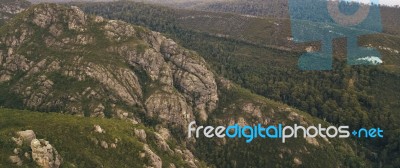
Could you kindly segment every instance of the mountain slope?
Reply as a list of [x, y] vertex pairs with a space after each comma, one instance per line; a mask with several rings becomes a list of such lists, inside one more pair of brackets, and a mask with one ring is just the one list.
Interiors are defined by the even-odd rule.
[[[167, 161], [172, 158], [179, 158], [174, 164], [195, 167], [204, 165], [200, 160], [217, 167], [258, 167], [268, 164], [279, 166], [333, 167], [348, 166], [366, 166], [366, 160], [356, 152], [357, 146], [353, 140], [329, 139], [293, 139], [283, 145], [280, 140], [265, 140], [259, 139], [249, 145], [241, 139], [190, 139], [186, 137], [187, 122], [196, 121], [200, 124], [219, 125], [228, 125], [234, 123], [246, 124], [262, 123], [266, 125], [279, 123], [292, 124], [296, 123], [304, 125], [329, 124], [298, 110], [256, 95], [213, 73], [204, 59], [194, 52], [186, 49], [158, 33], [123, 22], [85, 14], [76, 7], [69, 7], [51, 4], [35, 6], [17, 16], [0, 30], [0, 42], [1, 58], [0, 79], [1, 83], [0, 102], [2, 106], [46, 112], [57, 112], [89, 117], [107, 117], [124, 119], [133, 125], [140, 123], [148, 129], [158, 130], [164, 128], [171, 132], [171, 141], [177, 142], [166, 145], [156, 138], [145, 141], [151, 146], [167, 153], [157, 152], [165, 166], [173, 161]], [[11, 123], [9, 128], [2, 132], [2, 139], [10, 139], [6, 137], [15, 131], [33, 128], [38, 130], [40, 135], [52, 140], [60, 153], [66, 155], [65, 162], [84, 166], [86, 162], [110, 165], [112, 161], [91, 160], [93, 157], [86, 157], [82, 160], [74, 160], [73, 154], [82, 155], [76, 148], [68, 148], [67, 139], [59, 142], [57, 138], [66, 139], [57, 131], [53, 134], [50, 128], [64, 115], [50, 114], [44, 129], [33, 125], [44, 114], [35, 113], [25, 119], [21, 127], [15, 128]], [[17, 120], [24, 113], [6, 110], [3, 119], [9, 121]], [[88, 118], [81, 118], [75, 126], [87, 133], [89, 126], [83, 122]], [[92, 119], [104, 123], [106, 131], [118, 120]], [[58, 127], [64, 127], [68, 122], [75, 123], [78, 118], [66, 117], [68, 121], [59, 123]], [[111, 127], [112, 132], [106, 138], [117, 136], [126, 136]], [[86, 139], [78, 132], [67, 132], [78, 139]], [[132, 126], [122, 125], [121, 130], [132, 131]], [[140, 145], [133, 145], [135, 155], [141, 150]], [[117, 156], [131, 154], [125, 150], [120, 153], [111, 153]], [[135, 144], [136, 140], [128, 137], [124, 140]], [[30, 125], [29, 118], [38, 119]], [[11, 151], [9, 145], [3, 154]], [[92, 152], [97, 154], [97, 147], [88, 146], [96, 150]], [[81, 147], [85, 144], [70, 144]], [[47, 129], [51, 132], [40, 133]], [[105, 158], [107, 154], [97, 156]], [[179, 153], [188, 149], [192, 151]], [[265, 146], [266, 141], [271, 145]], [[128, 164], [135, 165], [136, 161]]]
[[[31, 109], [43, 111], [63, 111], [68, 113], [89, 116], [121, 117], [124, 110], [128, 113], [129, 118], [133, 120], [132, 111], [145, 111], [149, 117], [160, 115], [163, 120], [181, 126], [194, 119], [194, 112], [203, 120], [207, 119], [207, 113], [215, 109], [217, 97], [214, 75], [207, 68], [203, 59], [191, 52], [181, 48], [174, 42], [158, 34], [139, 27], [135, 27], [122, 22], [105, 20], [100, 17], [87, 16], [77, 8], [65, 9], [56, 7], [52, 5], [42, 5], [31, 9], [9, 24], [2, 29], [1, 55], [2, 61], [0, 80], [4, 87], [3, 91], [18, 97], [23, 105]], [[183, 109], [181, 114], [173, 114], [177, 109], [167, 109], [171, 105], [176, 105], [178, 109]], [[67, 87], [71, 85], [75, 86], [73, 88]], [[4, 104], [9, 104], [6, 99]], [[8, 31], [18, 29], [13, 32]]]
[[[114, 119], [84, 118], [75, 116], [52, 113], [51, 114], [7, 109], [0, 109], [0, 142], [1, 156], [0, 167], [13, 167], [8, 159], [10, 155], [13, 155], [13, 150], [17, 147], [11, 139], [17, 131], [27, 130], [34, 130], [37, 138], [44, 138], [54, 146], [62, 157], [63, 162], [60, 167], [139, 167], [163, 165], [166, 167], [172, 164], [178, 167], [188, 167], [189, 165], [185, 160], [189, 156], [181, 155], [177, 152], [172, 154], [162, 150], [157, 144], [157, 138], [161, 135], [152, 129], [147, 128], [142, 125], [133, 125], [129, 122]], [[20, 158], [23, 159], [23, 166], [32, 167], [36, 167], [35, 161], [24, 157], [22, 152]], [[175, 147], [175, 151], [181, 150], [187, 153], [184, 148], [178, 148], [173, 139], [166, 140], [171, 147]], [[94, 131], [94, 125], [99, 125], [103, 129], [105, 133], [99, 133]], [[146, 137], [138, 136], [134, 130], [143, 130]], [[151, 157], [159, 157], [163, 162], [153, 163]], [[146, 152], [146, 148], [149, 148], [157, 155], [153, 156]], [[103, 142], [108, 143], [108, 148], [104, 148]], [[205, 166], [202, 162], [200, 165]]]
[[[372, 47], [378, 49], [382, 55], [383, 64], [378, 66], [348, 66], [346, 62], [346, 39], [337, 39], [333, 41], [334, 53], [334, 69], [330, 71], [301, 71], [297, 67], [299, 57], [307, 47], [311, 52], [319, 49], [319, 43], [311, 43], [296, 45], [290, 35], [289, 20], [254, 17], [232, 14], [182, 10], [139, 3], [120, 2], [112, 3], [98, 3], [78, 4], [85, 11], [109, 18], [118, 19], [148, 27], [154, 30], [165, 33], [185, 47], [196, 51], [203, 56], [216, 72], [248, 89], [256, 93], [277, 101], [283, 102], [307, 112], [313, 116], [325, 119], [334, 124], [341, 124], [350, 125], [355, 128], [366, 127], [381, 127], [389, 132], [384, 139], [380, 141], [366, 140], [361, 143], [374, 155], [366, 154], [368, 159], [374, 162], [374, 166], [385, 165], [398, 167], [399, 163], [398, 142], [398, 133], [400, 120], [399, 109], [399, 89], [400, 73], [399, 47], [400, 37], [384, 33], [372, 35], [362, 36], [359, 41], [361, 46]], [[392, 12], [399, 9], [391, 8]]]

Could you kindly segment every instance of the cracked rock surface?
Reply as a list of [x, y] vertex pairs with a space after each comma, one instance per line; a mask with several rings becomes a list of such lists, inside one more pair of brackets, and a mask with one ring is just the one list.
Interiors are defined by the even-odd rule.
[[140, 27], [131, 25], [121, 21], [108, 20], [98, 16], [91, 16], [84, 14], [78, 7], [64, 7], [52, 4], [38, 5], [23, 13], [25, 17], [19, 18], [18, 22], [23, 24], [12, 25], [0, 35], [0, 84], [7, 84], [10, 94], [20, 100], [22, 106], [32, 110], [43, 111], [55, 111], [77, 115], [96, 117], [111, 117], [127, 119], [135, 123], [140, 122], [139, 115], [156, 120], [169, 126], [185, 129], [187, 124], [195, 119], [200, 120], [207, 120], [209, 114], [216, 110], [218, 98], [216, 80], [203, 58], [194, 53], [179, 46], [174, 41], [163, 36], [159, 33], [150, 31]]

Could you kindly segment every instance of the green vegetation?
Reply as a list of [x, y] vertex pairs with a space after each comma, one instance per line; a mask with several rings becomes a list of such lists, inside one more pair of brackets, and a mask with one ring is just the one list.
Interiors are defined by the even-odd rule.
[[[297, 166], [292, 162], [296, 158], [301, 160], [304, 167], [368, 167], [365, 158], [357, 156], [354, 150], [356, 146], [352, 140], [329, 139], [329, 144], [322, 139], [318, 139], [320, 145], [316, 146], [310, 144], [301, 138], [297, 139], [292, 139], [284, 144], [282, 144], [281, 139], [265, 139], [259, 138], [254, 140], [250, 143], [246, 143], [244, 139], [210, 139], [202, 137], [198, 141], [195, 146], [196, 154], [205, 160], [219, 167], [258, 167], [262, 165], [270, 167], [290, 167]], [[221, 124], [218, 120], [228, 120], [232, 118], [244, 117], [248, 123], [259, 123], [258, 118], [245, 113], [240, 113], [242, 107], [247, 103], [254, 103], [260, 106], [265, 115], [262, 119], [273, 119], [271, 124], [284, 123], [288, 125], [298, 124], [298, 121], [294, 121], [288, 120], [290, 111], [281, 110], [288, 108], [302, 116], [306, 122], [316, 123], [320, 123], [324, 125], [329, 125], [329, 124], [296, 109], [292, 109], [288, 106], [265, 98], [254, 94], [247, 90], [233, 84], [229, 89], [221, 88], [219, 107], [213, 114], [210, 121], [205, 124], [217, 126]]]
[[[256, 18], [227, 14], [178, 10], [139, 3], [121, 2], [108, 3], [77, 4], [90, 13], [147, 27], [164, 33], [185, 47], [193, 50], [203, 56], [216, 73], [221, 75], [248, 89], [234, 85], [232, 89], [221, 89], [219, 107], [212, 115], [207, 124], [216, 125], [229, 117], [244, 117], [249, 121], [256, 120], [244, 114], [237, 113], [243, 104], [256, 101], [269, 116], [274, 114], [270, 111], [288, 107], [284, 103], [295, 107], [294, 111], [303, 115], [309, 123], [339, 124], [350, 125], [352, 129], [363, 127], [380, 127], [386, 131], [384, 140], [367, 140], [363, 141], [345, 140], [331, 140], [331, 145], [320, 139], [321, 147], [316, 147], [300, 139], [283, 144], [277, 141], [256, 140], [251, 145], [239, 140], [228, 140], [227, 145], [221, 145], [220, 140], [199, 139], [195, 146], [190, 146], [199, 158], [211, 164], [221, 167], [258, 167], [262, 165], [270, 165], [274, 167], [292, 167], [294, 158], [301, 158], [304, 167], [361, 167], [385, 165], [395, 167], [400, 166], [399, 139], [400, 104], [398, 98], [400, 79], [399, 56], [388, 51], [383, 51], [385, 64], [377, 67], [358, 66], [350, 67], [345, 64], [343, 47], [345, 43], [339, 40], [336, 44], [339, 48], [336, 53], [334, 70], [327, 72], [305, 72], [297, 70], [297, 61], [304, 45], [286, 44], [289, 33], [288, 19]], [[132, 129], [136, 127], [124, 121], [109, 119], [82, 118], [57, 114], [44, 114], [35, 112], [0, 109], [0, 145], [2, 149], [1, 158], [0, 167], [8, 165], [7, 158], [12, 152], [13, 147], [10, 139], [17, 130], [34, 129], [39, 138], [44, 138], [54, 145], [64, 158], [65, 167], [101, 167], [133, 167], [145, 164], [146, 160], [139, 159], [138, 154], [143, 145], [132, 136]], [[41, 36], [49, 36], [49, 32], [30, 25], [34, 31], [40, 31], [19, 51], [26, 52], [33, 50], [41, 55], [28, 55], [33, 58], [52, 56], [56, 58], [72, 58], [77, 55], [82, 55], [85, 61], [99, 63], [100, 65], [111, 64], [126, 66], [112, 54], [105, 54], [107, 46], [132, 42], [139, 53], [148, 47], [130, 39], [114, 42], [105, 40], [104, 33], [96, 23], [91, 23], [89, 34], [97, 41], [92, 45], [67, 46], [77, 49], [69, 52], [64, 48], [47, 49]], [[80, 92], [88, 86], [92, 85], [91, 81], [82, 82], [55, 74], [47, 74], [57, 90], [69, 92]], [[380, 34], [372, 36], [365, 36], [359, 41], [363, 45], [383, 46], [398, 50], [399, 36]], [[21, 99], [13, 94], [7, 87], [10, 83], [3, 83], [0, 92], [0, 104], [7, 107], [18, 108], [22, 103]], [[105, 150], [91, 142], [93, 138], [101, 139], [112, 142], [116, 138], [122, 139], [120, 148]], [[150, 144], [163, 160], [163, 166], [173, 162], [176, 166], [184, 166], [181, 158], [158, 151], [151, 140]], [[158, 88], [157, 84], [149, 85], [149, 77], [135, 70], [144, 86], [144, 99]], [[280, 110], [274, 118], [277, 122], [294, 123], [288, 120], [288, 111]], [[0, 34], [18, 26], [23, 17], [19, 16], [11, 23], [1, 29]], [[94, 124], [99, 124], [107, 130], [106, 134], [97, 135], [91, 132]], [[146, 126], [155, 126], [158, 122], [141, 117]], [[106, 117], [110, 117], [110, 104], [105, 103]], [[139, 36], [146, 32], [142, 27], [136, 27]], [[65, 32], [65, 37], [76, 36], [76, 32]], [[90, 115], [88, 107], [83, 107], [85, 117]], [[150, 138], [155, 139], [151, 129], [146, 128]], [[61, 111], [58, 109], [47, 109], [42, 111]], [[171, 146], [181, 141], [171, 140]], [[89, 100], [81, 100], [85, 104], [90, 104]], [[174, 135], [183, 133], [171, 130]], [[56, 95], [63, 96], [62, 91]], [[315, 162], [317, 157], [321, 162]]]
[[[301, 46], [289, 46], [289, 51], [280, 47], [280, 40], [288, 38], [289, 27], [286, 20], [257, 18], [253, 19], [240, 19], [230, 26], [251, 24], [252, 29], [244, 28], [227, 32], [229, 36], [218, 35], [219, 31], [233, 29], [227, 24], [217, 24], [221, 20], [228, 20], [236, 15], [179, 10], [137, 3], [121, 2], [101, 3], [79, 4], [87, 12], [144, 26], [156, 31], [161, 31], [185, 47], [194, 50], [204, 57], [211, 65], [215, 72], [224, 76], [257, 94], [288, 104], [331, 123], [349, 125], [353, 128], [366, 127], [380, 127], [388, 132], [383, 140], [361, 142], [362, 146], [367, 147], [369, 153], [377, 153], [378, 158], [368, 154], [362, 154], [376, 166], [380, 164], [397, 167], [399, 163], [395, 158], [399, 157], [398, 142], [398, 134], [390, 134], [389, 132], [397, 132], [400, 123], [398, 93], [400, 92], [398, 85], [400, 79], [399, 70], [400, 62], [398, 54], [380, 49], [385, 63], [381, 66], [347, 66], [344, 58], [345, 52], [345, 43], [342, 39], [335, 42], [335, 62], [333, 71], [319, 72], [305, 72], [297, 69], [297, 62]], [[399, 50], [398, 43], [400, 38], [396, 36], [383, 34], [362, 37], [360, 41], [361, 46], [371, 44], [376, 47], [381, 46]], [[284, 25], [278, 29], [272, 30], [266, 26], [275, 23]], [[255, 28], [266, 30], [262, 33], [258, 32], [250, 36]], [[270, 37], [263, 41], [255, 37], [258, 33], [262, 37]], [[193, 19], [189, 22], [183, 21], [183, 16]], [[269, 35], [268, 32], [275, 32], [280, 30], [283, 32]], [[204, 19], [196, 16], [209, 16], [211, 19]], [[272, 43], [276, 38], [277, 44]]]
[[[44, 139], [50, 142], [57, 150], [64, 160], [62, 167], [142, 167], [148, 163], [147, 159], [139, 157], [140, 152], [143, 152], [143, 144], [134, 135], [134, 128], [144, 129], [149, 137], [155, 137], [152, 130], [140, 125], [135, 126], [127, 121], [112, 119], [88, 118], [61, 114], [53, 113], [43, 113], [6, 109], [0, 109], [0, 148], [2, 152], [0, 152], [0, 167], [9, 167], [8, 157], [13, 154], [13, 151], [16, 146], [11, 137], [16, 137], [15, 132], [25, 130], [34, 130], [38, 139]], [[177, 167], [185, 167], [182, 158], [159, 150], [155, 145], [150, 143], [150, 147], [163, 159], [163, 165], [168, 165], [173, 162]], [[115, 139], [119, 139], [116, 148], [103, 149], [100, 145], [95, 144], [94, 139], [101, 141], [105, 141], [108, 143], [114, 143]], [[93, 132], [93, 125], [99, 125], [107, 132], [103, 134]], [[29, 167], [36, 167], [33, 161], [24, 160], [25, 165]]]

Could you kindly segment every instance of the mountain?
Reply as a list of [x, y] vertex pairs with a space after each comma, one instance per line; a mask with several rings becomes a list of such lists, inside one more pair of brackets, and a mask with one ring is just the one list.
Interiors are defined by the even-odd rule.
[[[298, 69], [299, 56], [304, 53], [319, 50], [321, 44], [317, 42], [298, 44], [291, 38], [290, 25], [290, 20], [283, 18], [273, 18], [257, 17], [232, 13], [222, 13], [170, 8], [140, 3], [122, 2], [115, 2], [111, 3], [96, 3], [76, 4], [86, 12], [114, 19], [118, 19], [135, 24], [142, 25], [154, 30], [162, 32], [184, 46], [199, 53], [210, 65], [214, 71], [228, 79], [253, 92], [279, 102], [283, 102], [308, 113], [313, 116], [323, 119], [333, 124], [349, 125], [353, 128], [372, 127], [381, 127], [387, 131], [384, 140], [367, 140], [360, 142], [362, 148], [368, 151], [364, 156], [373, 166], [377, 167], [381, 165], [397, 167], [400, 165], [398, 145], [399, 127], [400, 116], [398, 112], [400, 105], [398, 101], [400, 89], [397, 87], [400, 83], [399, 36], [388, 31], [389, 29], [396, 30], [387, 22], [383, 22], [384, 32], [359, 37], [359, 46], [376, 48], [380, 52], [383, 64], [375, 66], [351, 66], [346, 63], [346, 38], [333, 39], [334, 57], [333, 71], [302, 71]], [[381, 7], [383, 13], [396, 15], [397, 8]], [[316, 28], [321, 28], [325, 26], [320, 23], [309, 23]], [[396, 17], [382, 15], [382, 20], [392, 20]], [[321, 36], [318, 29], [310, 29], [309, 31]]]
[[[4, 142], [0, 155], [6, 158], [15, 154], [28, 166], [36, 164], [17, 150], [10, 138], [20, 131], [33, 129], [37, 137], [44, 138], [42, 145], [48, 145], [47, 139], [55, 147], [63, 159], [63, 165], [67, 167], [140, 167], [144, 166], [161, 167], [173, 166], [182, 167], [256, 167], [262, 165], [320, 167], [367, 166], [368, 161], [357, 154], [369, 151], [359, 150], [356, 142], [351, 139], [304, 138], [293, 139], [283, 144], [281, 140], [275, 139], [268, 140], [258, 139], [248, 145], [244, 139], [211, 139], [205, 138], [193, 139], [186, 136], [188, 123], [192, 121], [215, 126], [236, 123], [243, 125], [254, 123], [273, 124], [301, 124], [307, 126], [322, 124], [326, 127], [330, 124], [299, 110], [257, 95], [218, 75], [198, 53], [187, 49], [159, 33], [121, 21], [105, 19], [99, 16], [88, 15], [75, 6], [48, 4], [40, 4], [32, 7], [16, 16], [0, 29], [0, 96], [0, 105], [9, 109], [0, 109], [1, 121], [0, 142]], [[7, 159], [2, 159], [0, 165], [10, 166], [11, 162]], [[23, 146], [21, 150], [31, 152], [28, 146]], [[100, 126], [106, 132], [98, 131]], [[25, 109], [31, 111], [21, 111], [16, 109]]]
[[[202, 120], [207, 120], [207, 116], [215, 109], [218, 99], [216, 82], [213, 74], [208, 68], [204, 60], [195, 53], [180, 47], [173, 41], [164, 37], [158, 33], [150, 31], [115, 20], [106, 20], [100, 17], [87, 16], [77, 8], [65, 9], [41, 5], [32, 9], [2, 28], [1, 54], [2, 62], [0, 79], [3, 93], [11, 95], [16, 99], [3, 99], [1, 103], [15, 107], [23, 106], [30, 109], [42, 111], [57, 111], [84, 116], [117, 117], [127, 117], [133, 120], [138, 117], [131, 114], [133, 110], [141, 111], [149, 117], [159, 116], [164, 122], [173, 123], [177, 126], [185, 128], [188, 122], [197, 117]], [[181, 110], [181, 114], [173, 114]], [[127, 116], [121, 115], [128, 112]]]
[[1, 0], [0, 9], [0, 26], [4, 24], [7, 20], [11, 18], [16, 14], [21, 12], [30, 6], [30, 2], [25, 0]]

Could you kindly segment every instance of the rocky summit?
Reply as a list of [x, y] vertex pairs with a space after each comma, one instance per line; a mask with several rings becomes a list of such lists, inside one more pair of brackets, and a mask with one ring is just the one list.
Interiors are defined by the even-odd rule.
[[41, 111], [55, 111], [84, 116], [125, 118], [135, 122], [140, 121], [139, 115], [143, 115], [180, 128], [185, 128], [188, 122], [196, 119], [205, 121], [216, 107], [218, 99], [216, 81], [213, 74], [208, 68], [204, 60], [195, 53], [179, 46], [172, 40], [165, 37], [158, 33], [120, 21], [103, 19], [102, 17], [85, 15], [79, 8], [47, 4], [34, 7], [23, 13], [23, 17], [18, 18], [1, 30], [0, 47], [0, 82], [3, 87], [20, 100], [23, 106], [29, 109]]

